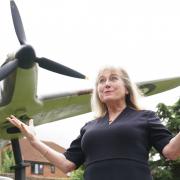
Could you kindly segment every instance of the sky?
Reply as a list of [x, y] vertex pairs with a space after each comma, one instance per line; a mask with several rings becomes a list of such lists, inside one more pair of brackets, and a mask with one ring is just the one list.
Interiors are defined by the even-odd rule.
[[[89, 81], [68, 78], [39, 68], [38, 91], [38, 95], [48, 94], [63, 91], [71, 91], [71, 89], [92, 87], [93, 80], [99, 67], [106, 64], [111, 64], [124, 67], [129, 73], [134, 82], [180, 76], [180, 10], [180, 1], [154, 0], [150, 1], [144, 0], [125, 0], [60, 0], [16, 0], [22, 19], [28, 43], [32, 45], [39, 57], [46, 57], [77, 70], [81, 72], [89, 77]], [[93, 118], [91, 113], [89, 114], [42, 126], [37, 128], [38, 133], [41, 138], [53, 140], [66, 147], [79, 132], [80, 127], [87, 121]], [[0, 64], [2, 64], [8, 53], [16, 52], [20, 47], [13, 27], [9, 4], [9, 0], [0, 0], [0, 21], [1, 25], [0, 32]], [[180, 88], [144, 99], [144, 103], [151, 109], [154, 109], [156, 104], [160, 102], [171, 104], [177, 100], [179, 96]], [[51, 129], [51, 133], [47, 133], [47, 128]]]

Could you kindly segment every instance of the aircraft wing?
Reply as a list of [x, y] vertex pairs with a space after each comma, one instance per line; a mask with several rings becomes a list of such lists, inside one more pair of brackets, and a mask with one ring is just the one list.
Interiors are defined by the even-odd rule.
[[[43, 124], [45, 123], [54, 121], [70, 117], [90, 112], [91, 111], [90, 104], [90, 96], [92, 92], [91, 88], [90, 90], [78, 91], [69, 93], [65, 93], [60, 95], [54, 95], [40, 98], [43, 104], [43, 111], [37, 114], [34, 118], [37, 119], [36, 124], [37, 125]], [[147, 81], [136, 83], [138, 87], [142, 92], [145, 96], [148, 96], [160, 93], [174, 88], [180, 86], [180, 77], [174, 77], [172, 78], [161, 79], [157, 80]]]
[[145, 96], [148, 96], [160, 93], [177, 87], [180, 86], [180, 77], [173, 77], [171, 78], [161, 79], [157, 80], [147, 81], [137, 83], [138, 88], [140, 89]]
[[33, 116], [32, 118], [36, 119], [35, 124], [36, 125], [38, 125], [59, 120], [70, 117], [82, 114], [87, 113], [91, 111], [90, 105], [90, 101], [92, 90], [90, 89], [88, 90], [84, 90], [73, 92], [66, 93], [58, 95], [59, 94], [48, 96], [40, 97], [39, 99], [42, 104], [42, 111], [34, 115], [31, 116]]
[[0, 138], [5, 139], [10, 139], [15, 138], [20, 136], [18, 129], [9, 124], [5, 118], [9, 116], [11, 114], [13, 114], [26, 123], [30, 118], [34, 119], [34, 123], [35, 125], [39, 125], [55, 121], [74, 116], [90, 112], [91, 110], [90, 105], [90, 101], [92, 90], [90, 89], [88, 90], [84, 90], [66, 93], [56, 94], [54, 94], [50, 96], [39, 97], [35, 96], [31, 99], [26, 98], [26, 101], [20, 101], [19, 99], [8, 104], [8, 105], [0, 107], [0, 116], [1, 120], [3, 120], [0, 124]]

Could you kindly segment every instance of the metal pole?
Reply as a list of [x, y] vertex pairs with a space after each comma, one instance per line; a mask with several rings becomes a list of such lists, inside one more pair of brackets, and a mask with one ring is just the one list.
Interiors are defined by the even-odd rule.
[[15, 166], [13, 167], [15, 170], [15, 180], [24, 180], [26, 179], [25, 172], [25, 168], [26, 166], [22, 158], [21, 150], [20, 148], [19, 139], [11, 139], [11, 142], [14, 156], [15, 162]]

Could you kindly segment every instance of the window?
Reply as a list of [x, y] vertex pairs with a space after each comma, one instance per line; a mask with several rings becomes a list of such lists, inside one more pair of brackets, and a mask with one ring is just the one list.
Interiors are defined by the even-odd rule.
[[53, 165], [50, 166], [51, 173], [53, 173], [54, 175], [55, 171], [55, 166]]
[[43, 166], [43, 164], [34, 163], [36, 164], [32, 164], [31, 167], [31, 173], [34, 174], [38, 174], [36, 175], [40, 174], [38, 175], [43, 175], [44, 164]]

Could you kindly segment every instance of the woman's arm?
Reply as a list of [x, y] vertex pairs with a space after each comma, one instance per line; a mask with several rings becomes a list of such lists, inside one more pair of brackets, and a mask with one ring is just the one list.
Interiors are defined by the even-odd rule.
[[12, 115], [9, 117], [7, 117], [7, 120], [15, 126], [20, 129], [20, 130], [34, 148], [40, 152], [43, 156], [60, 169], [65, 173], [69, 172], [75, 169], [76, 167], [76, 165], [72, 162], [66, 159], [66, 158], [63, 154], [56, 151], [48, 146], [37, 138], [34, 131], [32, 127], [33, 127], [33, 122], [32, 118], [29, 122], [29, 126], [25, 124], [16, 118], [16, 117]]
[[31, 145], [37, 150], [47, 159], [57, 167], [63, 171], [65, 173], [69, 172], [75, 169], [76, 167], [74, 163], [66, 159], [66, 158], [63, 154], [56, 151], [48, 146], [44, 143], [38, 139], [37, 139], [33, 141], [30, 141]]
[[178, 133], [175, 137], [171, 139], [169, 143], [164, 147], [162, 152], [165, 157], [170, 160], [176, 160], [179, 156], [180, 158], [180, 133]]

